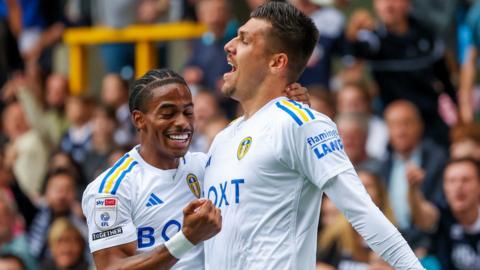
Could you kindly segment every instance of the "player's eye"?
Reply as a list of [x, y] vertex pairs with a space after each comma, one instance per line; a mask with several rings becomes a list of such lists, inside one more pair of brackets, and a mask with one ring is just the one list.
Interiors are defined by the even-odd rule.
[[188, 110], [184, 112], [185, 115], [189, 117], [193, 117], [194, 113], [193, 110]]
[[158, 116], [163, 119], [169, 119], [173, 117], [174, 117], [174, 116], [176, 112], [172, 111], [163, 111], [159, 113]]

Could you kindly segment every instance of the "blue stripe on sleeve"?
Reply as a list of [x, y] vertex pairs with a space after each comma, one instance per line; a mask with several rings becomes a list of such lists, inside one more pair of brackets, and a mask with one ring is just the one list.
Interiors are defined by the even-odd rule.
[[314, 115], [311, 111], [310, 109], [306, 108], [304, 108], [304, 109], [311, 118], [313, 120], [315, 120], [315, 116]]
[[102, 193], [103, 190], [108, 178], [112, 175], [115, 170], [121, 165], [128, 156], [128, 154], [125, 154], [121, 159], [117, 161], [117, 163], [111, 168], [107, 174], [103, 179], [99, 189], [99, 193]]
[[121, 174], [119, 178], [116, 182], [114, 187], [111, 193], [113, 195], [115, 195], [117, 190], [120, 185], [122, 181], [125, 177], [126, 174], [129, 173], [138, 162], [137, 161], [133, 161], [126, 170], [124, 170]]
[[314, 115], [309, 108], [306, 108], [302, 106], [303, 105], [293, 100], [287, 100], [291, 102], [299, 108], [302, 109], [307, 112], [307, 113], [313, 121], [315, 118], [315, 116]]
[[303, 122], [299, 119], [297, 115], [289, 109], [281, 104], [280, 102], [276, 102], [277, 107], [281, 109], [290, 115], [295, 121], [299, 126], [303, 125]]

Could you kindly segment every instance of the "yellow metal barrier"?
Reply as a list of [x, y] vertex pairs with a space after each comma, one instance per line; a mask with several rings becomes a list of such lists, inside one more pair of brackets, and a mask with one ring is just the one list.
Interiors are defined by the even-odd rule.
[[122, 29], [118, 29], [103, 27], [74, 28], [66, 30], [63, 37], [64, 42], [69, 46], [69, 78], [70, 88], [73, 94], [79, 94], [86, 89], [87, 81], [87, 59], [85, 46], [92, 45], [110, 43], [135, 43], [135, 74], [137, 78], [156, 66], [157, 57], [153, 42], [196, 38], [201, 36], [205, 31], [205, 27], [199, 24], [184, 22], [178, 23], [151, 25], [133, 25]]

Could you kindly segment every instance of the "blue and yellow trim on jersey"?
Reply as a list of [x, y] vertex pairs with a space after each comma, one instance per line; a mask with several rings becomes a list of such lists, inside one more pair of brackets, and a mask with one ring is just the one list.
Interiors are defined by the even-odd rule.
[[287, 113], [299, 126], [301, 126], [305, 123], [315, 120], [315, 116], [312, 111], [308, 108], [297, 102], [292, 100], [281, 100], [277, 102], [276, 101], [276, 106]]
[[122, 181], [125, 177], [125, 176], [139, 163], [127, 154], [117, 161], [114, 165], [108, 172], [103, 179], [99, 189], [99, 193], [110, 194], [115, 195]]

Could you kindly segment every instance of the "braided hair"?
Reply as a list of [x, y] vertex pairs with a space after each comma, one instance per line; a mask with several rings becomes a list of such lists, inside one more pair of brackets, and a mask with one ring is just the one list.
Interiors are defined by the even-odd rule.
[[129, 108], [131, 113], [135, 110], [138, 110], [144, 113], [147, 111], [146, 105], [148, 100], [149, 100], [153, 97], [152, 90], [159, 87], [169, 84], [176, 83], [184, 85], [188, 87], [186, 82], [180, 75], [175, 72], [171, 70], [166, 68], [160, 69], [154, 69], [149, 71], [144, 75], [133, 83], [130, 89], [129, 102]]

